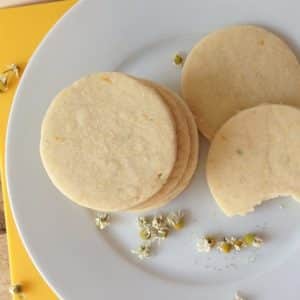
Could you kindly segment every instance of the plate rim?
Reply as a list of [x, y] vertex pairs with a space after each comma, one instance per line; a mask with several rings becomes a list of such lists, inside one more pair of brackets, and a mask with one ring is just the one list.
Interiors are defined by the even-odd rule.
[[15, 208], [11, 195], [11, 190], [9, 170], [8, 163], [9, 160], [8, 149], [10, 146], [10, 141], [9, 137], [13, 127], [12, 125], [14, 112], [17, 105], [15, 99], [19, 98], [25, 79], [34, 61], [37, 54], [44, 45], [48, 40], [51, 35], [54, 34], [57, 29], [65, 20], [65, 18], [70, 16], [75, 11], [80, 8], [81, 5], [88, 0], [79, 0], [72, 5], [52, 26], [40, 42], [33, 52], [27, 64], [19, 82], [17, 86], [15, 94], [14, 93], [12, 104], [10, 109], [7, 123], [7, 127], [5, 140], [4, 159], [4, 165], [6, 182], [6, 186], [10, 208], [17, 231], [23, 246], [25, 248], [26, 252], [34, 266], [43, 279], [49, 287], [53, 291], [55, 295], [62, 299], [64, 298], [61, 294], [53, 285], [48, 279], [37, 263], [28, 246], [25, 239], [23, 234], [17, 217]]
[[[12, 212], [18, 232], [25, 248], [35, 266], [41, 274], [43, 278], [52, 289], [59, 297], [63, 299], [63, 297], [61, 293], [47, 278], [44, 272], [41, 270], [39, 265], [29, 249], [30, 248], [26, 242], [26, 238], [23, 236], [18, 219], [16, 216], [15, 206], [14, 206], [11, 195], [11, 180], [9, 166], [8, 168], [9, 163], [8, 163], [10, 155], [8, 155], [8, 149], [10, 146], [10, 141], [9, 137], [11, 133], [13, 126], [11, 125], [13, 121], [13, 115], [15, 111], [15, 106], [17, 106], [17, 102], [13, 101], [9, 116], [6, 139], [5, 148], [5, 173], [7, 181], [7, 189]], [[20, 96], [26, 77], [26, 76], [35, 60], [36, 55], [48, 40], [55, 32], [59, 28], [66, 18], [67, 18], [80, 8], [80, 6], [89, 1], [90, 0], [80, 0], [64, 14], [55, 24], [43, 39], [32, 55], [27, 65], [26, 69], [18, 86], [14, 99], [20, 98]]]

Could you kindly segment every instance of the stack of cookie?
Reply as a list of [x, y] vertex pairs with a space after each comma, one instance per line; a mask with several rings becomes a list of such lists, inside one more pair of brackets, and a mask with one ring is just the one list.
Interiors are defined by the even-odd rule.
[[182, 89], [183, 95], [195, 116], [199, 130], [212, 142], [207, 161], [207, 179], [212, 193], [217, 202], [226, 215], [243, 215], [253, 210], [255, 206], [268, 199], [282, 195], [289, 195], [300, 200], [300, 157], [298, 153], [300, 146], [300, 70], [297, 58], [285, 42], [271, 32], [255, 26], [235, 26], [217, 31], [208, 35], [195, 46], [187, 57], [182, 74]]
[[95, 74], [84, 77], [59, 93], [52, 102], [47, 111], [42, 124], [40, 151], [43, 164], [51, 180], [58, 189], [70, 199], [80, 205], [100, 211], [141, 211], [161, 207], [173, 199], [187, 187], [195, 171], [198, 160], [198, 140], [197, 127], [192, 115], [187, 106], [178, 96], [166, 88], [151, 82], [131, 77], [125, 74], [113, 72]]

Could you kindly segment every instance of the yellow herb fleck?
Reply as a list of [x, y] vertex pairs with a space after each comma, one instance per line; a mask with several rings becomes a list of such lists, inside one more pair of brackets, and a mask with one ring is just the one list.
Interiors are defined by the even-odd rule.
[[221, 242], [220, 247], [219, 245], [219, 250], [224, 253], [228, 253], [231, 252], [232, 248], [233, 250], [233, 245], [231, 243], [225, 242]]
[[108, 83], [112, 83], [112, 81], [110, 77], [106, 75], [101, 75], [101, 80], [108, 82]]
[[173, 63], [177, 66], [182, 66], [184, 61], [184, 58], [182, 54], [178, 53], [176, 54], [175, 55], [173, 59]]

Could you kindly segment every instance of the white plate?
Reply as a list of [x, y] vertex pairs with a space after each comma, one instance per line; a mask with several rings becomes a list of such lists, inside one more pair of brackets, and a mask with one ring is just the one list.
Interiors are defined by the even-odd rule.
[[[113, 224], [103, 233], [96, 230], [92, 213], [73, 204], [58, 192], [50, 182], [41, 164], [39, 153], [39, 135], [42, 118], [53, 96], [61, 89], [83, 75], [95, 71], [118, 70], [158, 81], [178, 91], [180, 70], [172, 65], [172, 55], [178, 51], [189, 51], [193, 44], [209, 32], [227, 25], [246, 23], [263, 25], [284, 36], [296, 51], [300, 45], [299, 1], [286, 1], [238, 0], [162, 0], [143, 1], [139, 0], [85, 0], [78, 3], [55, 27], [48, 35], [34, 55], [24, 75], [16, 95], [9, 123], [7, 150], [7, 175], [10, 199], [17, 224], [23, 240], [36, 266], [50, 285], [61, 298], [74, 300], [91, 299], [170, 299], [174, 300], [191, 299], [232, 299], [236, 289], [252, 300], [269, 300], [296, 299], [300, 292], [299, 277], [300, 272], [299, 247], [300, 205], [290, 199], [278, 199], [262, 205], [256, 212], [244, 217], [227, 218], [219, 210], [210, 194], [204, 178], [204, 168], [207, 144], [201, 139], [201, 161], [198, 172], [188, 190], [162, 211], [180, 208], [189, 211], [189, 220], [187, 228], [163, 242], [152, 259], [140, 262], [129, 251], [138, 245], [137, 231], [134, 214], [115, 215]], [[246, 250], [239, 254], [222, 255], [215, 251], [209, 254], [198, 254], [195, 247], [196, 237], [205, 234], [242, 234], [251, 231], [261, 232], [267, 241], [263, 248], [255, 251]]]

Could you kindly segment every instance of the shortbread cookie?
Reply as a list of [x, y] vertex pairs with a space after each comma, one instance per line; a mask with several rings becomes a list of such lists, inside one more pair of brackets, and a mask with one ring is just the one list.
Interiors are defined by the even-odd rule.
[[182, 94], [195, 116], [198, 127], [205, 136], [211, 139], [224, 122], [240, 110], [255, 106], [264, 103], [279, 103], [300, 106], [300, 68], [296, 57], [287, 44], [274, 34], [260, 27], [243, 25], [245, 26], [235, 26], [219, 30], [206, 36], [192, 49], [185, 62], [182, 74]]
[[242, 111], [227, 121], [216, 134], [213, 140], [208, 154], [207, 165], [207, 178], [210, 189], [216, 201], [225, 214], [229, 216], [242, 215], [254, 210], [255, 206], [266, 200], [279, 196], [291, 196], [300, 202], [300, 157], [299, 153], [300, 145], [300, 109], [284, 105], [269, 104], [259, 106]]
[[44, 166], [51, 180], [60, 191], [76, 203], [96, 210], [113, 211], [129, 208], [145, 201], [158, 192], [167, 182], [175, 164], [177, 153], [177, 140], [173, 116], [161, 96], [153, 89], [146, 86], [137, 80], [120, 73], [100, 73], [84, 77], [59, 93], [52, 102], [43, 120], [40, 145], [40, 152]]

